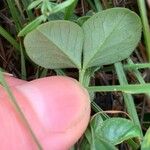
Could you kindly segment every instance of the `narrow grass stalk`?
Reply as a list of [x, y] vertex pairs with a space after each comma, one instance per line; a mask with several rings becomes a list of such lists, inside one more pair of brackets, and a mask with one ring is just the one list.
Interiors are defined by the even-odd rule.
[[146, 1], [144, 0], [137, 0], [140, 13], [143, 25], [143, 27], [144, 39], [147, 50], [148, 58], [150, 62], [150, 30], [148, 20], [147, 15], [146, 11], [147, 13], [146, 8], [146, 3], [145, 5]]
[[36, 75], [35, 73], [35, 78], [38, 79], [39, 78], [40, 66], [37, 66]]
[[15, 48], [19, 51], [20, 51], [20, 47], [18, 43], [16, 41], [4, 28], [0, 26], [0, 35], [4, 37], [10, 44], [13, 44], [11, 45], [15, 47], [13, 48]]
[[[141, 127], [138, 117], [134, 102], [133, 98], [131, 94], [123, 93], [123, 95], [126, 107], [129, 114], [132, 118], [134, 123], [139, 126], [140, 130], [141, 128]], [[123, 67], [121, 63], [122, 62], [117, 62], [119, 63], [115, 63], [115, 67], [118, 77], [119, 81], [121, 85], [128, 85], [128, 80], [127, 82], [126, 76], [124, 72]], [[142, 129], [141, 131], [141, 138], [142, 136]]]
[[42, 150], [42, 147], [38, 139], [32, 129], [29, 123], [21, 109], [16, 100], [16, 99], [12, 93], [10, 89], [5, 80], [2, 72], [0, 72], [0, 80], [3, 86], [8, 94], [10, 99], [9, 98], [10, 102], [15, 109], [15, 110], [18, 114], [20, 118], [24, 124], [27, 128], [31, 135], [34, 141], [38, 148], [38, 150]]
[[16, 30], [19, 32], [22, 28], [22, 25], [19, 13], [18, 12], [18, 11], [15, 6], [15, 1], [13, 0], [7, 0], [8, 6], [10, 11], [13, 18], [13, 20], [16, 26]]
[[[150, 67], [150, 64], [148, 63], [147, 64], [141, 64], [141, 65], [140, 64], [138, 64], [138, 67], [132, 67], [132, 66], [136, 66], [137, 64], [134, 64], [133, 61], [130, 58], [127, 60], [129, 67], [127, 67], [128, 69], [131, 69], [132, 71], [135, 75], [137, 78], [140, 84], [141, 83], [141, 84], [145, 84], [145, 82], [142, 76], [141, 76], [141, 73], [138, 71], [138, 69], [144, 68], [143, 67], [146, 68], [146, 65], [147, 67], [149, 66]], [[144, 67], [143, 65], [145, 65]], [[126, 68], [125, 66], [124, 67]], [[140, 66], [139, 65], [140, 65]], [[142, 66], [141, 66], [142, 65]], [[144, 86], [144, 85], [143, 85]]]
[[26, 66], [25, 58], [24, 53], [24, 49], [21, 42], [20, 43], [21, 58], [21, 78], [25, 80], [27, 79]]
[[132, 70], [139, 69], [150, 68], [150, 63], [145, 63], [137, 64], [131, 63], [133, 64], [129, 63], [131, 64], [127, 64], [123, 66], [125, 70], [126, 69], [130, 69]]
[[[139, 69], [132, 69], [132, 74], [133, 72], [141, 85], [142, 83], [143, 87], [144, 87], [146, 83], [145, 82], [141, 74], [138, 70]], [[129, 65], [133, 65], [134, 64], [132, 60], [130, 58], [127, 60]], [[150, 98], [150, 92], [145, 93], [147, 96], [148, 97]], [[150, 106], [150, 103], [149, 98], [147, 102]]]
[[104, 118], [105, 119], [111, 118], [97, 105], [93, 100], [91, 103], [91, 105], [93, 109], [96, 113], [101, 112], [103, 112], [102, 115]]
[[16, 7], [19, 13], [21, 18], [25, 19], [24, 10], [23, 8], [22, 10], [22, 5], [19, 0], [14, 0], [16, 5]]
[[145, 83], [147, 84], [139, 84], [125, 85], [121, 85], [105, 86], [92, 86], [86, 87], [89, 92], [114, 92], [119, 91], [124, 93], [135, 94], [139, 94], [146, 93], [150, 92], [150, 83]]

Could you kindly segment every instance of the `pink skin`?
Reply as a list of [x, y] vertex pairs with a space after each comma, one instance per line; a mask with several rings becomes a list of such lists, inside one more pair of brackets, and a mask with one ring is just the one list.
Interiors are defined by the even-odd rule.
[[[74, 145], [84, 132], [88, 124], [90, 117], [90, 105], [89, 96], [86, 90], [75, 80], [71, 78], [67, 77], [56, 76], [39, 79], [29, 82], [21, 81], [12, 77], [8, 77], [4, 76], [10, 86], [13, 93], [16, 98], [19, 105], [23, 111], [25, 115], [33, 130], [41, 144], [44, 150], [67, 150], [73, 145]], [[0, 127], [0, 149], [10, 150], [19, 150], [17, 149], [26, 150], [36, 150], [37, 148], [30, 134], [26, 128], [23, 124], [12, 106], [8, 101], [8, 97], [4, 90], [0, 86], [0, 92], [3, 93], [1, 97], [0, 104], [0, 116], [1, 120]]]

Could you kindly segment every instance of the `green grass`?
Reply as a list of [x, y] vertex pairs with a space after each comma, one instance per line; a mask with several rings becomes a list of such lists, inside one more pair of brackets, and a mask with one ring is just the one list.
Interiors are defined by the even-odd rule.
[[146, 47], [148, 60], [150, 61], [150, 29], [147, 15], [146, 6], [146, 1], [142, 0], [137, 0], [137, 1], [139, 8], [140, 13], [142, 22], [143, 24], [143, 28], [144, 40]]
[[23, 112], [18, 103], [12, 92], [7, 83], [5, 80], [5, 79], [2, 72], [0, 70], [0, 82], [2, 86], [3, 86], [9, 97], [8, 99], [11, 104], [12, 105], [19, 116], [21, 120], [25, 126], [28, 130], [31, 135], [33, 140], [37, 146], [38, 148], [38, 150], [42, 150], [42, 146], [41, 146], [40, 142], [36, 136], [36, 135], [33, 131]]

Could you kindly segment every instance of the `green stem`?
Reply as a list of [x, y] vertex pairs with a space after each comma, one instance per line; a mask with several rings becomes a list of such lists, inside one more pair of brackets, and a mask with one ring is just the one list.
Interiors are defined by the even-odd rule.
[[105, 115], [105, 111], [104, 113], [103, 111], [93, 100], [91, 103], [91, 105], [93, 109], [96, 113], [100, 112], [103, 112], [102, 114], [104, 120], [108, 119], [109, 117], [106, 113]]
[[19, 105], [11, 91], [4, 78], [3, 74], [0, 72], [0, 79], [3, 86], [8, 94], [10, 98], [11, 99], [8, 99], [12, 105], [15, 109], [16, 112], [19, 116], [22, 121], [29, 131], [32, 137], [38, 148], [38, 150], [42, 150], [42, 147], [38, 139], [32, 129], [22, 110]]
[[[123, 95], [126, 107], [127, 107], [127, 110], [129, 114], [132, 118], [135, 124], [138, 125], [141, 130], [141, 138], [142, 136], [142, 131], [140, 123], [138, 117], [136, 109], [134, 102], [134, 100], [131, 94], [125, 93], [123, 93]], [[128, 80], [127, 82], [126, 76], [124, 72], [123, 67], [121, 62], [117, 62], [119, 63], [115, 63], [115, 66], [119, 81], [121, 85], [128, 85]]]
[[[145, 84], [145, 82], [142, 76], [141, 77], [141, 73], [137, 70], [140, 68], [142, 68], [142, 66], [138, 66], [137, 68], [135, 67], [132, 68], [131, 66], [137, 65], [135, 64], [134, 64], [132, 60], [129, 58], [127, 59], [129, 60], [127, 60], [130, 67], [128, 69], [131, 67], [132, 71], [135, 75], [137, 78], [139, 82], [139, 83], [144, 84]], [[147, 67], [148, 65], [148, 63], [150, 67], [150, 64], [148, 62]], [[141, 64], [141, 65], [147, 65], [145, 64]], [[145, 67], [143, 66], [145, 69], [146, 66]], [[143, 86], [144, 86], [144, 85], [143, 84]], [[140, 64], [139, 64], [139, 65], [140, 65]]]
[[83, 86], [84, 84], [84, 80], [85, 70], [84, 69], [80, 69], [79, 72], [79, 81]]
[[8, 6], [10, 10], [11, 14], [13, 18], [13, 20], [16, 26], [16, 30], [19, 32], [22, 28], [22, 23], [20, 17], [20, 13], [19, 15], [17, 8], [16, 10], [15, 1], [13, 0], [7, 0]]
[[118, 91], [126, 93], [135, 94], [147, 93], [150, 92], [150, 83], [146, 83], [148, 84], [138, 84], [126, 85], [122, 85], [106, 86], [92, 86], [86, 87], [88, 91], [93, 92], [114, 92]]
[[27, 79], [26, 67], [25, 54], [23, 46], [21, 42], [20, 41], [20, 45], [21, 57], [21, 78], [25, 80]]
[[146, 63], [136, 64], [133, 63], [131, 64], [132, 63], [124, 65], [124, 69], [132, 69], [130, 70], [139, 69], [150, 68], [150, 63]]
[[143, 0], [137, 0], [140, 13], [143, 25], [143, 31], [144, 35], [145, 43], [147, 50], [148, 58], [150, 62], [150, 31], [147, 15], [146, 6], [145, 2], [147, 1]]
[[[132, 74], [133, 72], [141, 85], [142, 83], [143, 87], [144, 87], [146, 83], [143, 78], [141, 74], [138, 70], [139, 69], [132, 69]], [[129, 58], [128, 57], [128, 61], [127, 59], [129, 65], [133, 65], [134, 64], [132, 60]], [[149, 101], [150, 95], [149, 91], [148, 93], [145, 94], [149, 97], [147, 103], [150, 103]]]
[[11, 44], [19, 51], [20, 51], [20, 46], [19, 45], [13, 37], [1, 26], [0, 27], [0, 35], [1, 35]]

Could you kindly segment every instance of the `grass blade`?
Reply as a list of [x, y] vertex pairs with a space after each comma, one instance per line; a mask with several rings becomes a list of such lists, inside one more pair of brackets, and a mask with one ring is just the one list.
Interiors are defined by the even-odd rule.
[[150, 83], [146, 83], [148, 84], [138, 84], [126, 85], [122, 85], [106, 86], [93, 86], [85, 87], [89, 90], [87, 91], [96, 92], [113, 92], [118, 91], [131, 94], [137, 94], [146, 93], [150, 93]]
[[8, 42], [14, 46], [14, 48], [16, 48], [19, 52], [20, 50], [20, 46], [19, 45], [13, 37], [1, 26], [0, 27], [0, 35], [2, 35]]
[[133, 70], [137, 69], [141, 69], [150, 68], [150, 63], [146, 63], [136, 64], [132, 63], [131, 65], [131, 63], [129, 64], [124, 65], [124, 69], [127, 69], [125, 70], [129, 69]]
[[13, 20], [16, 26], [16, 30], [19, 32], [22, 28], [22, 24], [19, 13], [18, 12], [18, 11], [15, 6], [15, 1], [11, 0], [7, 0], [8, 6], [10, 11], [13, 18]]
[[143, 25], [143, 27], [144, 39], [147, 50], [147, 55], [150, 62], [150, 41], [149, 43], [150, 39], [150, 31], [149, 24], [146, 11], [146, 3], [145, 5], [146, 1], [144, 0], [137, 0], [138, 4], [141, 17]]
[[26, 66], [25, 60], [25, 56], [24, 49], [21, 42], [20, 41], [20, 46], [21, 50], [20, 48], [21, 52], [21, 78], [25, 80], [27, 79]]
[[10, 89], [5, 80], [2, 72], [0, 72], [0, 81], [2, 85], [6, 91], [10, 99], [9, 98], [10, 102], [15, 109], [19, 116], [22, 121], [29, 131], [32, 137], [38, 148], [38, 150], [42, 150], [42, 147], [36, 136], [31, 127], [25, 116], [17, 102], [16, 99], [12, 93]]
[[[134, 102], [134, 100], [131, 94], [123, 93], [123, 95], [126, 107], [129, 114], [132, 118], [135, 124], [139, 126], [140, 130], [141, 128], [141, 127], [138, 117]], [[128, 80], [127, 82], [126, 76], [124, 72], [123, 67], [121, 62], [117, 62], [119, 63], [115, 63], [115, 67], [118, 77], [119, 81], [121, 85], [128, 85]], [[141, 133], [142, 135], [142, 131], [141, 129]]]

